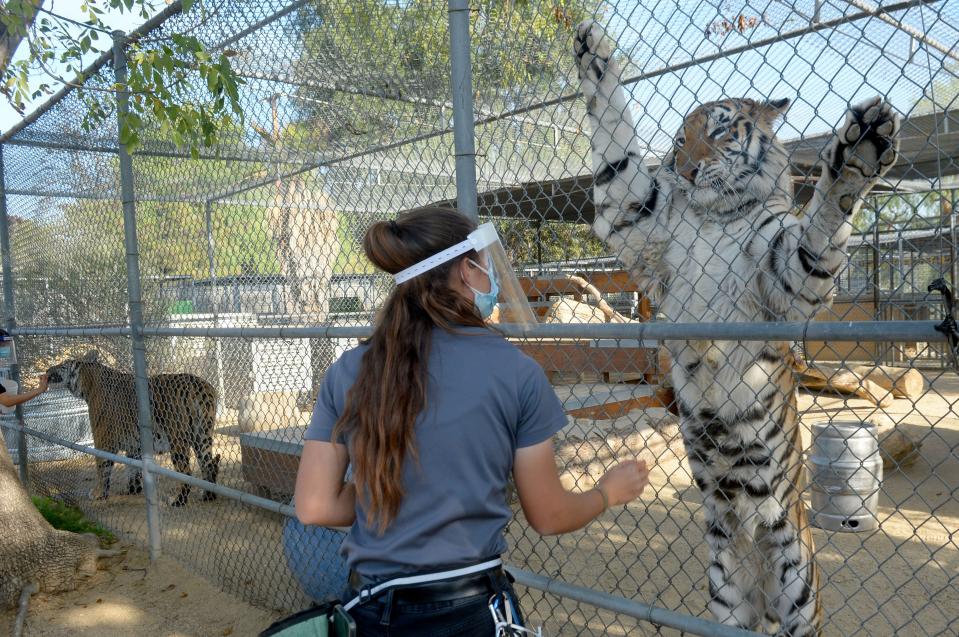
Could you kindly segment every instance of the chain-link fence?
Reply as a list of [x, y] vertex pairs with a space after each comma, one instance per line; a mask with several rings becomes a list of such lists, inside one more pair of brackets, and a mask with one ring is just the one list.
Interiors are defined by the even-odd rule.
[[[959, 424], [956, 361], [938, 324], [947, 314], [932, 281], [956, 284], [956, 211], [959, 165], [959, 5], [955, 0], [752, 2], [706, 0], [642, 3], [629, 1], [387, 2], [381, 0], [211, 1], [183, 16], [176, 4], [92, 66], [82, 89], [68, 90], [2, 138], [5, 325], [16, 333], [24, 382], [49, 369], [58, 390], [26, 406], [23, 422], [3, 421], [9, 447], [34, 492], [63, 498], [122, 536], [172, 556], [252, 603], [289, 611], [336, 589], [340, 532], [299, 526], [290, 505], [303, 434], [326, 367], [365, 334], [393, 283], [367, 263], [359, 244], [371, 223], [426, 205], [451, 207], [497, 225], [542, 325], [530, 334], [505, 331], [546, 370], [571, 419], [555, 442], [565, 485], [586, 490], [617, 459], [636, 454], [652, 464], [652, 487], [640, 502], [608, 512], [582, 532], [542, 538], [528, 527], [515, 501], [508, 560], [518, 576], [529, 619], [550, 634], [742, 634], [714, 622], [798, 635], [814, 624], [830, 635], [943, 635], [959, 633]], [[132, 45], [186, 32], [233, 58], [246, 118], [196, 157], [175, 147], [167, 130], [144, 121], [133, 157], [118, 144], [116, 120], [90, 131], [82, 123], [91, 102], [115, 114], [114, 84]], [[854, 108], [877, 95], [891, 105]]]

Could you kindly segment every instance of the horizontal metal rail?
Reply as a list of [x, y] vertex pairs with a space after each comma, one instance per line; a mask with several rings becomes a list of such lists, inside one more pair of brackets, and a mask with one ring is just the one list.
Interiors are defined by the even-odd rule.
[[[223, 154], [201, 150], [196, 160], [205, 160], [239, 162], [263, 164], [288, 164], [294, 166], [315, 160], [316, 153], [298, 155], [274, 153], [251, 149], [245, 154]], [[117, 155], [120, 146], [92, 143], [87, 145], [63, 141], [10, 139], [4, 145], [62, 151], [84, 152]], [[132, 153], [133, 157], [150, 157], [194, 160], [194, 158], [188, 150], [181, 150], [144, 146]]]
[[[943, 342], [947, 338], [935, 329], [937, 321], [862, 321], [856, 322], [824, 321], [768, 323], [675, 323], [658, 321], [645, 323], [609, 324], [542, 324], [528, 330], [519, 325], [501, 324], [493, 327], [494, 331], [513, 338], [695, 340], [755, 341], [801, 341], [894, 342], [898, 341]], [[249, 338], [297, 339], [302, 338], [364, 338], [372, 335], [372, 325], [348, 326], [318, 325], [300, 327], [278, 326], [240, 327], [143, 327], [142, 334], [149, 337]], [[19, 336], [127, 336], [132, 334], [130, 327], [104, 327], [64, 328], [19, 326], [12, 333]]]
[[723, 625], [703, 618], [681, 614], [677, 612], [587, 588], [570, 584], [556, 579], [508, 566], [506, 568], [519, 584], [560, 597], [577, 601], [625, 615], [660, 626], [670, 627], [692, 634], [713, 637], [764, 637], [759, 633]]
[[[198, 488], [263, 509], [290, 517], [295, 517], [295, 511], [292, 506], [250, 494], [240, 490], [213, 483], [154, 464], [148, 468], [143, 461], [104, 451], [93, 447], [80, 444], [24, 426], [21, 430], [28, 435], [106, 460], [129, 466], [158, 475], [171, 478]], [[21, 432], [20, 426], [0, 420], [0, 427]]]
[[12, 334], [19, 336], [36, 336], [79, 337], [102, 336], [128, 336], [132, 335], [132, 329], [128, 326], [121, 326], [99, 327], [92, 326], [80, 327], [38, 327], [24, 326], [13, 331]]

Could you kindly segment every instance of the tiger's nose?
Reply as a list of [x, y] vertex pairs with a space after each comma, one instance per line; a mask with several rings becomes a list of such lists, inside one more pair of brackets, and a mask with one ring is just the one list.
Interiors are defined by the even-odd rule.
[[691, 182], [694, 182], [699, 171], [699, 166], [692, 164], [688, 163], [680, 170], [679, 174], [684, 178]]

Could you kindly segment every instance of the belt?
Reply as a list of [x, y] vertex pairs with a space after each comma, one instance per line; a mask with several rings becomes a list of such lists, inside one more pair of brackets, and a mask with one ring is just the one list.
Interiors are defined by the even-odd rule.
[[[497, 566], [481, 573], [476, 573], [450, 580], [422, 583], [392, 588], [394, 602], [413, 604], [420, 604], [455, 600], [478, 595], [493, 594], [495, 590], [490, 578], [501, 578], [506, 579], [506, 575], [501, 566]], [[350, 573], [349, 584], [358, 593], [365, 588], [372, 586], [374, 582], [366, 579], [354, 571]], [[385, 596], [385, 591], [378, 596]], [[376, 601], [375, 597], [369, 601]]]

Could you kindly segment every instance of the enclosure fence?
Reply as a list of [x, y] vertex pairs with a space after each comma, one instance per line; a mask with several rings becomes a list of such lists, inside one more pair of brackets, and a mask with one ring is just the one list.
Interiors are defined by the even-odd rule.
[[[956, 287], [956, 201], [959, 188], [959, 4], [956, 0], [656, 1], [397, 2], [380, 0], [205, 0], [184, 15], [177, 1], [132, 34], [114, 33], [113, 46], [86, 70], [82, 85], [66, 88], [0, 139], [0, 235], [5, 329], [15, 335], [20, 359], [11, 375], [27, 386], [49, 369], [83, 387], [82, 397], [58, 387], [0, 420], [8, 447], [30, 492], [64, 500], [155, 558], [167, 554], [250, 603], [288, 613], [340, 590], [346, 571], [338, 552], [345, 530], [304, 527], [295, 520], [291, 499], [303, 438], [324, 372], [338, 356], [371, 334], [376, 311], [393, 286], [363, 255], [362, 238], [372, 223], [431, 205], [496, 224], [541, 324], [527, 331], [506, 323], [494, 326], [544, 368], [570, 419], [554, 440], [563, 486], [582, 492], [622, 458], [641, 457], [651, 465], [650, 487], [639, 501], [608, 511], [584, 530], [551, 538], [533, 532], [513, 495], [506, 562], [517, 580], [525, 615], [549, 635], [753, 635], [788, 628], [788, 565], [762, 547], [775, 523], [737, 512], [755, 545], [735, 562], [722, 547], [724, 503], [779, 498], [751, 481], [766, 468], [806, 468], [794, 496], [810, 513], [797, 527], [819, 574], [824, 635], [952, 635], [959, 632], [959, 376], [942, 321], [950, 315], [931, 283]], [[682, 210], [671, 241], [689, 241], [665, 296], [648, 293], [631, 250], [657, 233], [627, 201], [643, 179], [620, 183], [631, 161], [640, 159], [657, 179], [673, 169], [685, 117], [694, 107], [727, 97], [791, 98], [789, 110], [769, 125], [785, 151], [773, 194], [796, 204], [785, 218], [814, 227], [830, 194], [821, 159], [849, 134], [845, 163], [863, 165], [873, 138], [893, 135], [864, 108], [861, 135], [850, 133], [848, 109], [878, 94], [898, 115], [899, 153], [841, 227], [850, 230], [827, 306], [752, 307], [755, 280], [739, 278], [721, 257], [732, 236]], [[226, 54], [239, 75], [244, 118], [224, 124], [218, 145], [191, 155], [157, 122], [144, 120], [133, 153], [120, 141], [118, 117], [138, 97], [122, 90], [130, 55], [182, 32], [198, 37], [214, 55]], [[755, 385], [757, 370], [799, 387], [794, 403], [770, 410], [794, 415], [800, 442], [760, 459], [728, 414]], [[621, 73], [615, 108], [602, 112], [579, 81], [597, 59], [608, 72], [589, 91]], [[589, 227], [616, 205], [636, 213], [600, 242]], [[759, 572], [779, 581], [739, 604], [729, 597]], [[790, 262], [822, 275], [827, 256], [794, 247]], [[591, 17], [612, 46], [610, 54], [576, 28]], [[760, 366], [773, 350], [796, 361], [788, 375]], [[733, 445], [725, 476], [705, 481], [721, 450]], [[109, 125], [89, 126], [90, 107], [107, 112]], [[736, 626], [721, 609], [758, 615]], [[686, 304], [669, 295], [684, 285], [692, 290]], [[178, 88], [185, 104], [200, 97], [186, 85]], [[701, 383], [701, 396], [690, 402], [690, 384]], [[722, 181], [725, 197], [744, 196]], [[610, 121], [617, 135], [596, 135]], [[573, 44], [590, 50], [578, 61]], [[687, 380], [708, 371], [713, 381]]]

